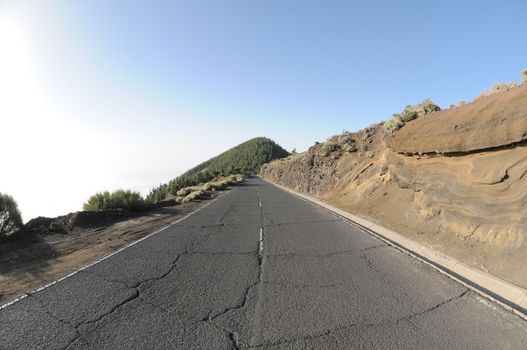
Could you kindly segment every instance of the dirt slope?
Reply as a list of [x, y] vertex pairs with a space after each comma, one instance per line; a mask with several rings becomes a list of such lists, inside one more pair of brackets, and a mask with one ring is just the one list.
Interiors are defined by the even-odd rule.
[[[322, 144], [316, 144], [307, 151], [267, 165], [261, 171], [262, 176], [272, 181], [315, 196], [349, 211], [369, 218], [458, 259], [523, 287], [527, 287], [527, 177], [527, 146], [518, 143], [527, 131], [526, 117], [520, 118], [522, 111], [527, 113], [527, 88], [523, 86], [473, 102], [470, 106], [435, 113], [410, 123], [389, 138], [380, 123], [360, 132], [335, 136]], [[460, 125], [463, 131], [448, 133], [450, 125]], [[424, 140], [434, 132], [437, 137], [431, 137], [432, 148]], [[504, 112], [498, 120], [497, 113], [489, 110]], [[451, 139], [444, 143], [440, 135]], [[422, 155], [417, 153], [430, 153], [433, 149], [439, 152]], [[471, 114], [470, 111], [484, 111], [479, 114]], [[444, 154], [440, 152], [458, 152], [454, 154]]]
[[504, 146], [523, 141], [527, 139], [527, 84], [480, 99], [460, 107], [436, 112], [427, 117], [417, 119], [409, 123], [393, 136], [386, 140], [386, 145], [396, 152], [415, 154], [437, 152], [443, 153], [452, 152], [463, 152], [474, 151]]

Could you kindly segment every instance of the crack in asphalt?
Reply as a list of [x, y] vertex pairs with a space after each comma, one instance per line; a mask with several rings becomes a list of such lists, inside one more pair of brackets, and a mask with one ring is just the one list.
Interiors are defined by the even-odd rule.
[[360, 249], [355, 249], [339, 251], [331, 252], [322, 254], [290, 253], [286, 253], [266, 254], [267, 257], [305, 257], [309, 258], [314, 257], [314, 258], [319, 257], [329, 257], [338, 255], [355, 254], [364, 252], [373, 249], [381, 248], [390, 247], [389, 245], [382, 243], [382, 244]]
[[[381, 279], [385, 284], [394, 286], [395, 285], [396, 285], [392, 279], [390, 279], [386, 272], [382, 270], [375, 267], [373, 263], [367, 254], [367, 250], [363, 250], [363, 254], [360, 255], [360, 259], [361, 259], [366, 262], [366, 263], [371, 271], [379, 275], [380, 275]], [[411, 299], [411, 295], [404, 289], [400, 289], [400, 292], [406, 297], [410, 299]], [[391, 247], [388, 245], [383, 245], [386, 247]], [[396, 296], [399, 302], [403, 301], [399, 300]]]
[[462, 298], [470, 292], [470, 291], [467, 287], [463, 292], [455, 296], [443, 301], [439, 303], [434, 306], [406, 317], [401, 318], [396, 320], [396, 323], [399, 323], [403, 321], [410, 321], [415, 318], [434, 311], [437, 309]]
[[[298, 221], [279, 223], [274, 223], [266, 225], [268, 227], [277, 227], [291, 225], [310, 224], [324, 223], [331, 222], [346, 222], [342, 219], [328, 219], [326, 220], [320, 220], [308, 221], [310, 220], [304, 221]], [[271, 221], [273, 220], [268, 219]]]
[[49, 316], [53, 319], [69, 328], [70, 328], [75, 332], [75, 336], [67, 343], [64, 349], [66, 349], [75, 341], [81, 337], [78, 328], [74, 325], [64, 320], [51, 312], [44, 303], [41, 299], [35, 296], [35, 293], [26, 293], [27, 296], [35, 300], [41, 305], [41, 309]]
[[237, 202], [233, 200], [231, 203], [231, 204], [225, 211], [219, 221], [221, 224], [225, 225], [225, 223], [223, 223], [223, 221], [229, 212], [232, 210], [236, 203]]
[[100, 274], [87, 270], [82, 270], [78, 272], [81, 273], [96, 276], [102, 279], [107, 282], [119, 284], [124, 286], [130, 289], [138, 289], [141, 285], [151, 281], [160, 280], [167, 276], [171, 272], [173, 271], [177, 264], [177, 263], [183, 255], [192, 255], [189, 253], [185, 252], [178, 254], [176, 258], [171, 262], [169, 264], [169, 268], [159, 276], [149, 277], [145, 279], [139, 281], [133, 284], [128, 284], [121, 280], [112, 279], [104, 275]]
[[41, 306], [42, 310], [52, 318], [60, 323], [72, 328], [76, 328], [74, 327], [76, 326], [62, 319], [50, 311], [41, 299], [36, 296], [35, 293], [26, 293], [27, 296], [37, 301]]
[[207, 317], [202, 320], [206, 322], [213, 321], [218, 318], [228, 313], [244, 308], [247, 304], [250, 298], [249, 296], [250, 294], [251, 289], [257, 286], [260, 282], [258, 279], [256, 282], [248, 286], [245, 291], [242, 300], [237, 304], [233, 306], [228, 307], [218, 313], [214, 315], [213, 314], [212, 310]]
[[88, 332], [85, 334], [79, 334], [81, 333], [79, 329], [81, 326], [85, 326], [90, 325], [96, 323], [100, 321], [104, 318], [114, 313], [119, 307], [123, 306], [132, 301], [140, 297], [140, 292], [136, 289], [132, 295], [126, 298], [119, 303], [113, 306], [109, 311], [104, 313], [98, 317], [94, 319], [84, 322], [80, 323], [79, 325], [75, 327], [77, 331], [78, 336], [71, 341], [64, 349], [68, 349], [76, 340], [80, 339], [87, 340], [83, 336], [90, 334], [92, 332]]
[[[227, 308], [213, 316], [212, 312], [205, 318], [202, 321], [210, 323], [216, 328], [227, 333], [232, 345], [236, 350], [241, 349], [241, 346], [238, 332], [224, 326], [220, 326], [214, 323], [214, 320], [228, 313], [234, 312], [243, 308], [248, 304], [250, 297], [250, 293], [253, 288], [260, 288], [263, 282], [262, 278], [263, 274], [265, 258], [264, 250], [265, 228], [265, 216], [260, 195], [257, 191], [258, 202], [261, 218], [260, 236], [257, 243], [256, 252], [252, 252], [252, 254], [256, 254], [258, 261], [258, 272], [256, 282], [248, 286], [245, 291], [241, 302], [233, 306]], [[259, 289], [256, 293], [256, 298], [259, 298], [260, 292]]]
[[285, 283], [265, 282], [266, 281], [262, 282], [263, 285], [274, 286], [289, 288], [293, 289], [314, 288], [323, 288], [336, 287], [349, 286], [350, 282], [346, 281], [346, 282], [335, 283], [319, 284], [289, 284]]
[[[256, 295], [257, 300], [256, 302], [255, 313], [253, 321], [253, 329], [258, 329], [261, 322], [261, 316], [259, 310], [259, 304], [261, 300], [261, 288], [263, 285], [264, 265], [266, 261], [266, 256], [264, 251], [265, 247], [264, 245], [265, 239], [265, 226], [266, 219], [264, 207], [262, 204], [261, 197], [258, 191], [257, 194], [260, 205], [261, 224], [259, 240], [258, 245], [258, 258], [259, 264], [258, 279], [258, 283], [254, 286], [258, 288]], [[254, 333], [249, 341], [250, 343], [255, 336]]]
[[248, 252], [219, 252], [199, 251], [191, 251], [193, 252], [189, 252], [188, 255], [255, 255], [256, 253], [252, 251]]
[[77, 273], [90, 275], [98, 277], [109, 283], [113, 283], [118, 284], [130, 289], [134, 287], [132, 287], [123, 281], [114, 279], [113, 279], [101, 274], [99, 274], [95, 272], [87, 270], [81, 270]]
[[354, 323], [329, 329], [323, 332], [310, 334], [299, 337], [293, 337], [272, 342], [264, 343], [249, 347], [249, 349], [259, 349], [274, 346], [278, 346], [295, 342], [303, 342], [328, 336], [332, 333], [348, 330], [353, 328], [366, 327], [379, 327], [397, 324], [405, 321], [417, 328], [411, 320], [414, 318], [421, 316], [434, 311], [450, 303], [460, 299], [471, 291], [467, 289], [461, 293], [453, 297], [443, 301], [431, 307], [411, 315], [388, 321], [376, 323]]
[[267, 347], [272, 346], [278, 346], [288, 344], [294, 342], [302, 342], [328, 336], [332, 333], [352, 328], [356, 326], [356, 324], [349, 324], [351, 325], [346, 325], [333, 328], [319, 333], [315, 333], [299, 337], [294, 337], [286, 339], [278, 340], [279, 341], [265, 343], [249, 347], [249, 349], [255, 349]]
[[119, 308], [129, 303], [134, 300], [138, 299], [153, 306], [158, 306], [152, 304], [140, 296], [142, 292], [140, 288], [143, 284], [153, 281], [162, 280], [175, 269], [181, 257], [187, 253], [181, 253], [172, 262], [167, 270], [162, 275], [147, 278], [131, 285], [121, 281], [110, 279], [103, 275], [97, 274], [90, 271], [82, 270], [81, 272], [96, 276], [110, 283], [117, 283], [124, 286], [133, 291], [131, 295], [122, 300], [106, 312], [93, 319], [83, 321], [75, 325], [70, 325], [75, 329], [76, 337], [72, 339], [70, 343], [68, 343], [64, 349], [66, 350], [78, 340], [81, 339], [88, 343], [84, 336], [91, 334], [94, 330], [81, 335], [80, 327], [96, 324], [104, 318], [111, 315]]

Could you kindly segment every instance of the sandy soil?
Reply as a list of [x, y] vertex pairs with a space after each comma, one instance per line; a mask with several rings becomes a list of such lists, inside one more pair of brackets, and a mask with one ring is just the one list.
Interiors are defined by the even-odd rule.
[[386, 140], [386, 145], [396, 152], [414, 153], [427, 153], [468, 152], [504, 146], [527, 140], [527, 83], [521, 86], [480, 99], [462, 106], [433, 113], [426, 117], [417, 119], [409, 123], [391, 137]]
[[146, 212], [129, 216], [124, 216], [109, 223], [105, 223], [76, 226], [64, 233], [28, 233], [21, 239], [4, 242], [0, 242], [0, 305], [5, 303], [28, 291], [35, 289], [70, 273], [76, 269], [105, 256], [128, 244], [145, 236], [167, 225], [204, 205], [208, 200], [197, 202], [191, 202], [175, 206], [153, 209]]

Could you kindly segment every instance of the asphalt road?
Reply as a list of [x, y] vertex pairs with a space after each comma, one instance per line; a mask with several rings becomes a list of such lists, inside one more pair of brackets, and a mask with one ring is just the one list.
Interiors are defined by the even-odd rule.
[[93, 266], [0, 311], [0, 349], [344, 349], [366, 348], [380, 349], [527, 349], [527, 322], [478, 295], [415, 259], [387, 245], [319, 207], [299, 199], [259, 179], [251, 179], [246, 184], [235, 188], [187, 219]]

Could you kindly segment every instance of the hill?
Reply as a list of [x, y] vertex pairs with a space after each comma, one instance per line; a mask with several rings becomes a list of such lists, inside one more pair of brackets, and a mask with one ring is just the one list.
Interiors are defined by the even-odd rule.
[[221, 175], [226, 175], [236, 173], [242, 173], [248, 175], [252, 175], [257, 174], [263, 164], [279, 158], [287, 157], [289, 153], [279, 145], [267, 138], [263, 137], [257, 137], [236, 146], [200, 164], [184, 173], [182, 176], [193, 176], [201, 172], [207, 172], [217, 173]]
[[[527, 131], [527, 83], [474, 100], [470, 103], [440, 111], [435, 109], [398, 124], [398, 128], [392, 128], [393, 121], [376, 124], [364, 130], [333, 136], [323, 143], [313, 145], [308, 151], [266, 164], [261, 171], [262, 176], [274, 182], [317, 197], [331, 204], [374, 221], [455, 258], [520, 286], [527, 287], [527, 213], [525, 207], [527, 200], [527, 149], [525, 142]], [[404, 113], [414, 110], [408, 107]]]
[[208, 181], [215, 177], [239, 173], [247, 175], [254, 175], [258, 173], [262, 165], [276, 159], [286, 157], [290, 154], [279, 145], [267, 138], [263, 137], [258, 137], [249, 140], [230, 149], [198, 165], [184, 173], [180, 176], [152, 190], [146, 199], [154, 202], [166, 199], [170, 195], [175, 195], [179, 189]]

